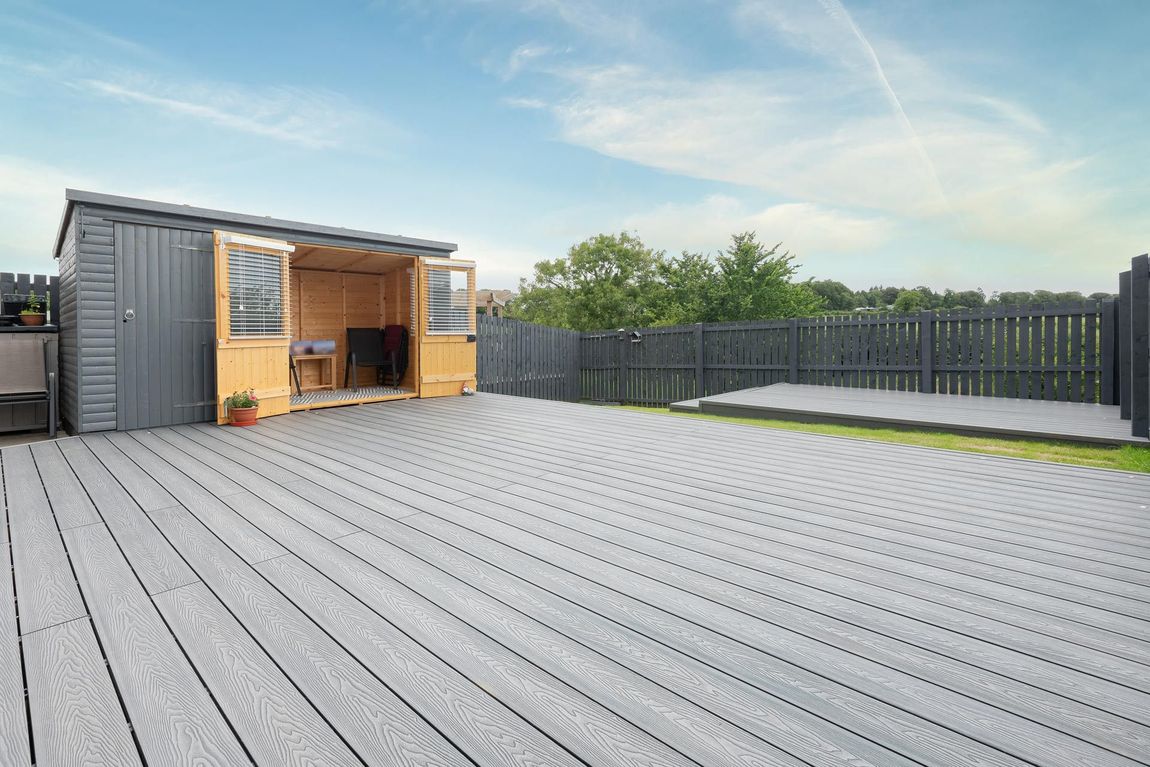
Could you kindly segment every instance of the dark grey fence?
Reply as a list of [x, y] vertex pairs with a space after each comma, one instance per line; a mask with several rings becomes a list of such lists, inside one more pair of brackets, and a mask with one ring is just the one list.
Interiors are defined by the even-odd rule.
[[579, 332], [526, 323], [509, 319], [480, 315], [477, 319], [477, 378], [480, 391], [554, 400], [576, 401], [580, 399], [579, 376]]
[[42, 299], [45, 295], [50, 295], [50, 311], [47, 320], [49, 324], [58, 324], [58, 277], [39, 274], [22, 274], [2, 272], [0, 276], [0, 299], [8, 303], [10, 296], [26, 296], [33, 292], [37, 293]]
[[1117, 310], [1115, 301], [1029, 307], [993, 307], [977, 310], [929, 311], [909, 315], [879, 314], [738, 323], [708, 324], [582, 334], [582, 396], [586, 399], [644, 404], [661, 404], [781, 382], [1082, 402], [1116, 403]]
[[1131, 260], [1131, 270], [1121, 273], [1119, 283], [1118, 337], [1117, 344], [1119, 350], [1118, 375], [1119, 399], [1121, 417], [1131, 421], [1132, 436], [1150, 437], [1150, 257], [1144, 254]]

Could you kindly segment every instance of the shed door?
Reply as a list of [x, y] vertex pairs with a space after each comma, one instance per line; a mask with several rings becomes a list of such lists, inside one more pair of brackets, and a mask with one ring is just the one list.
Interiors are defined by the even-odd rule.
[[288, 243], [239, 233], [216, 231], [214, 235], [215, 257], [216, 405], [217, 422], [224, 423], [228, 418], [224, 400], [234, 392], [253, 389], [260, 402], [259, 416], [270, 416], [288, 412], [290, 407], [289, 363], [290, 323], [289, 255], [295, 248]]
[[420, 260], [419, 316], [420, 334], [419, 397], [428, 397], [459, 395], [464, 386], [476, 388], [476, 374], [475, 263], [466, 261], [424, 258]]
[[213, 299], [213, 262], [211, 233], [118, 223], [114, 225], [116, 316], [105, 319], [104, 331], [96, 323], [84, 333], [109, 332], [116, 334], [117, 346], [114, 381], [117, 407], [116, 417], [118, 429], [132, 429], [213, 420], [215, 411], [215, 307]]

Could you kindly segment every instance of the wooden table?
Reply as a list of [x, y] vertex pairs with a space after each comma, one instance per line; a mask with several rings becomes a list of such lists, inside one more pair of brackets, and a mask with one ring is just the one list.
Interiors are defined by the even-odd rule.
[[[297, 365], [295, 373], [297, 390], [301, 393], [305, 392], [336, 389], [335, 370], [336, 354], [306, 354], [304, 355], [291, 355], [292, 362]], [[320, 383], [316, 385], [305, 387], [300, 386], [300, 380], [298, 364], [306, 361], [318, 361], [320, 365]], [[326, 368], [327, 376], [323, 374]]]

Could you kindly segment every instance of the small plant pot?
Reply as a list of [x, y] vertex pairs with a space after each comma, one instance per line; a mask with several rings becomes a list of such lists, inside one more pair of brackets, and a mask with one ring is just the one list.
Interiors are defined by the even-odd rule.
[[19, 317], [22, 325], [27, 326], [41, 326], [45, 324], [47, 315], [43, 313], [37, 314], [20, 314]]
[[257, 407], [237, 408], [229, 408], [230, 425], [238, 427], [247, 427], [256, 425], [258, 416], [258, 405]]

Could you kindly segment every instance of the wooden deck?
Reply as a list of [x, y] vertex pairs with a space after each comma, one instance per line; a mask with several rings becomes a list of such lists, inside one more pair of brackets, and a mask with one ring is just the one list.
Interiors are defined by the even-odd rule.
[[295, 413], [244, 430], [204, 425], [66, 439], [0, 451], [6, 502], [0, 524], [0, 764], [301, 765], [905, 765], [1135, 765], [1150, 759], [1150, 477], [565, 404], [481, 395]]
[[1150, 445], [1150, 440], [1131, 436], [1131, 421], [1120, 420], [1119, 407], [1084, 403], [939, 394], [782, 383], [732, 392], [673, 404], [671, 410], [731, 416], [864, 426], [877, 426], [944, 431], [966, 434], [1048, 439], [1112, 445]]

